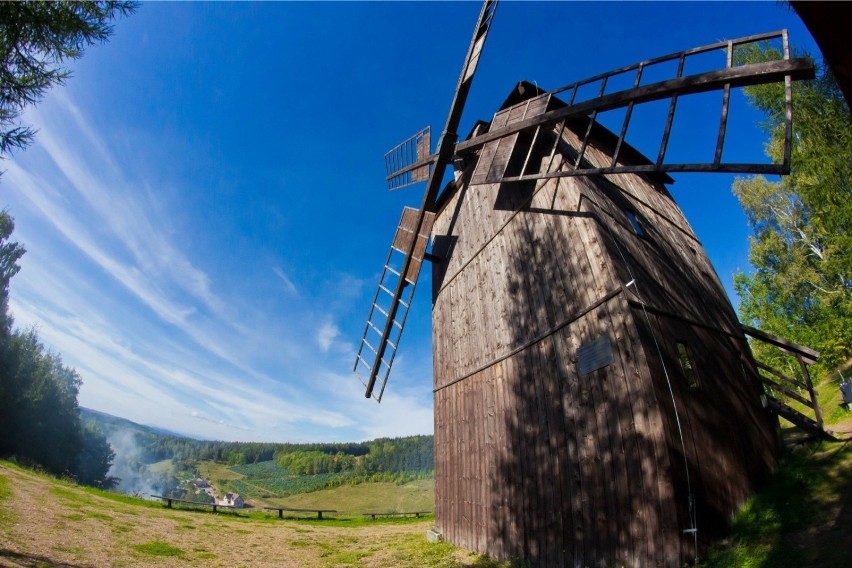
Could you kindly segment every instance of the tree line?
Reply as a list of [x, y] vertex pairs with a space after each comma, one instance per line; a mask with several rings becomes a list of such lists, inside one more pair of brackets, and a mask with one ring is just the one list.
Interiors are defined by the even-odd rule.
[[433, 436], [421, 436], [391, 439], [387, 438], [374, 440], [366, 443], [368, 451], [360, 455], [349, 454], [342, 452], [333, 453], [314, 450], [284, 452], [280, 452], [277, 457], [279, 465], [294, 475], [353, 472], [361, 475], [432, 472], [434, 468], [434, 447]]
[[321, 443], [236, 442], [199, 440], [169, 434], [103, 413], [82, 409], [86, 419], [95, 422], [100, 430], [110, 436], [120, 432], [131, 435], [138, 461], [135, 465], [141, 472], [146, 465], [171, 459], [169, 479], [158, 479], [157, 485], [177, 485], [177, 478], [197, 478], [198, 462], [212, 461], [229, 466], [251, 478], [288, 478], [302, 476], [333, 475], [323, 486], [354, 482], [389, 481], [403, 482], [434, 475], [434, 439], [432, 435], [421, 435], [393, 438], [380, 438], [365, 442]]
[[84, 424], [80, 418], [77, 398], [81, 381], [76, 371], [63, 363], [60, 355], [45, 348], [34, 329], [24, 330], [13, 329], [13, 320], [8, 307], [10, 281], [20, 268], [18, 262], [25, 252], [24, 247], [11, 239], [15, 221], [3, 210], [0, 214], [0, 410], [0, 456], [14, 456], [25, 463], [39, 466], [52, 474], [72, 477], [80, 483], [108, 488], [115, 482], [107, 476], [114, 454], [102, 433], [91, 423]]
[[[215, 441], [199, 440], [159, 433], [147, 428], [136, 428], [133, 436], [140, 451], [140, 461], [149, 464], [169, 459], [173, 461], [173, 469], [177, 471], [193, 471], [199, 461], [212, 461], [231, 466], [250, 465], [276, 461], [280, 467], [287, 470], [293, 475], [310, 475], [330, 473], [353, 472], [369, 474], [411, 472], [430, 472], [434, 470], [434, 444], [432, 435], [419, 435], [395, 438], [381, 438], [365, 442], [331, 443], [292, 443]], [[117, 426], [109, 423], [110, 417], [99, 414], [88, 414], [101, 430], [108, 433], [128, 426]]]

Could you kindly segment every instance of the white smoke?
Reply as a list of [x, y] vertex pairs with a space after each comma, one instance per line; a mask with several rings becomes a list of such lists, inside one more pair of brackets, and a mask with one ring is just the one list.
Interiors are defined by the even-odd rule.
[[129, 429], [123, 429], [119, 428], [110, 433], [107, 439], [116, 454], [108, 475], [119, 480], [114, 490], [123, 493], [148, 498], [150, 494], [163, 495], [167, 488], [168, 482], [168, 474], [152, 472], [144, 461], [143, 450], [136, 441], [136, 433]]

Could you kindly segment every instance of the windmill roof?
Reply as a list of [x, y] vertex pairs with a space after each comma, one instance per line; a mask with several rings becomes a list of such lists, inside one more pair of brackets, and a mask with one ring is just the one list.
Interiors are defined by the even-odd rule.
[[[533, 83], [526, 81], [520, 81], [504, 101], [499, 110], [501, 111], [547, 92]], [[619, 137], [600, 123], [595, 121], [590, 138], [605, 146], [614, 149]], [[630, 144], [625, 139], [622, 143], [619, 156], [634, 164], [641, 165], [654, 163], [641, 152]], [[578, 126], [584, 133], [590, 121], [590, 117], [579, 117], [570, 121], [571, 125]], [[675, 180], [664, 172], [646, 174], [663, 183], [672, 184]], [[567, 106], [565, 102], [554, 96], [550, 104], [556, 108]]]

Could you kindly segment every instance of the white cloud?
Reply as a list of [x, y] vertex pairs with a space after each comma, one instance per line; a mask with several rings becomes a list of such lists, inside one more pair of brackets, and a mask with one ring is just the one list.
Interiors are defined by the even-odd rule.
[[[315, 371], [305, 367], [297, 381], [279, 379], [250, 359], [240, 347], [251, 345], [257, 352], [279, 354], [270, 369], [287, 367], [282, 357], [303, 351], [297, 345], [281, 345], [288, 340], [257, 325], [265, 314], [238, 314], [254, 325], [242, 324], [224, 301], [212, 292], [213, 278], [197, 269], [183, 251], [186, 234], [169, 241], [168, 213], [149, 200], [137, 196], [146, 194], [138, 183], [124, 181], [107, 149], [72, 103], [60, 99], [59, 112], [73, 117], [70, 127], [49, 121], [37, 112], [27, 118], [40, 129], [34, 153], [41, 153], [39, 167], [29, 166], [26, 160], [10, 162], [3, 181], [14, 189], [17, 200], [49, 230], [31, 232], [25, 272], [16, 279], [11, 308], [20, 326], [38, 325], [42, 340], [63, 354], [66, 363], [78, 369], [85, 379], [80, 402], [150, 424], [157, 415], [167, 427], [210, 437], [210, 424], [216, 424], [215, 434], [226, 439], [288, 439], [288, 427], [310, 424], [329, 430], [353, 425], [346, 413], [313, 401], [311, 390], [301, 387]], [[280, 269], [274, 269], [291, 294], [299, 294], [295, 286]], [[323, 341], [331, 342], [339, 332], [333, 326], [324, 328]], [[105, 274], [127, 291], [122, 295], [104, 279]], [[269, 432], [270, 423], [279, 429]]]
[[330, 349], [335, 339], [339, 336], [340, 332], [337, 326], [330, 321], [326, 321], [319, 329], [316, 336], [316, 341], [323, 353], [327, 353]]

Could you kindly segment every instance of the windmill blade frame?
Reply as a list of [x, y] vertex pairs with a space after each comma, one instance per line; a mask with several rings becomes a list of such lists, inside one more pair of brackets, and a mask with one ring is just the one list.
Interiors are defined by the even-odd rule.
[[[668, 172], [707, 172], [789, 174], [792, 131], [792, 80], [812, 79], [814, 75], [813, 63], [807, 58], [790, 58], [787, 29], [705, 45], [644, 61], [594, 76], [545, 93], [517, 105], [529, 107], [536, 104], [547, 111], [530, 113], [522, 109], [520, 118], [456, 145], [456, 153], [461, 157], [481, 149], [485, 152], [501, 140], [525, 131], [535, 130], [535, 139], [543, 131], [558, 127], [560, 132], [570, 120], [590, 118], [587, 130], [573, 167], [566, 171], [526, 173], [526, 164], [519, 176], [489, 176], [488, 182], [516, 182], [583, 175], [604, 174]], [[785, 145], [781, 164], [722, 162], [731, 88], [773, 83], [782, 81], [785, 85]], [[720, 111], [719, 125], [713, 161], [701, 163], [666, 163], [665, 157], [678, 99], [683, 96], [722, 90], [723, 100]], [[636, 105], [667, 99], [671, 100], [656, 161], [651, 164], [619, 165], [619, 153], [624, 143], [633, 109]], [[583, 167], [583, 157], [598, 114], [619, 108], [627, 108], [610, 166], [597, 168]], [[779, 38], [783, 44], [783, 58], [779, 60], [738, 66], [733, 66], [733, 52], [736, 47]], [[725, 66], [712, 71], [683, 76], [684, 63], [689, 57], [721, 49], [726, 51]], [[674, 78], [645, 85], [640, 85], [643, 69], [674, 60], [678, 62], [677, 73]], [[613, 77], [635, 72], [633, 88], [605, 94], [607, 81]], [[599, 82], [601, 86], [597, 97], [574, 103], [579, 88]], [[556, 99], [556, 94], [571, 93], [567, 104]]]
[[[456, 132], [486, 38], [497, 9], [497, 0], [485, 0], [478, 18], [453, 98], [445, 127], [440, 140], [436, 156], [414, 227], [414, 234], [420, 235], [428, 212], [433, 210], [447, 166], [452, 161], [458, 136]], [[383, 365], [393, 362], [383, 360], [396, 320], [396, 316], [407, 282], [405, 278], [400, 278], [395, 288], [388, 311], [388, 316], [375, 351], [375, 355], [366, 384], [365, 398], [370, 398], [373, 394], [378, 375]], [[407, 274], [419, 239], [413, 239], [406, 248], [401, 274]], [[382, 391], [386, 381], [386, 377], [382, 384]], [[361, 363], [356, 359], [356, 367]], [[390, 372], [390, 364], [386, 371]]]
[[424, 181], [428, 181], [432, 165], [438, 157], [430, 153], [431, 145], [431, 126], [427, 126], [389, 151], [385, 155], [385, 163], [387, 175], [386, 179], [390, 191], [397, 190]]

